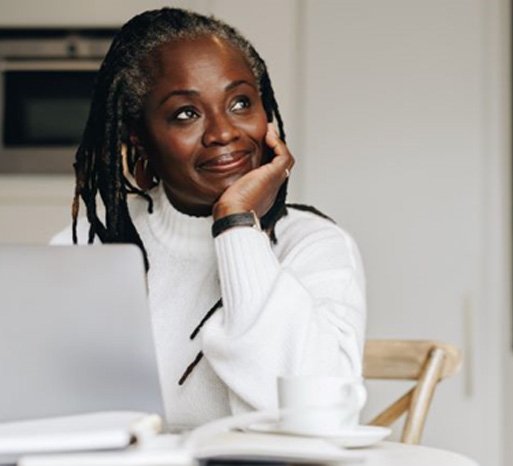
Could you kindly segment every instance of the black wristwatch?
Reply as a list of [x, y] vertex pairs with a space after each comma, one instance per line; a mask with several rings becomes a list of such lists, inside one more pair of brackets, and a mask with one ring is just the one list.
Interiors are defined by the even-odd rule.
[[237, 213], [226, 216], [216, 220], [212, 226], [212, 235], [214, 238], [223, 232], [234, 227], [242, 226], [246, 226], [253, 227], [259, 231], [261, 231], [260, 222], [257, 215], [253, 210], [249, 212]]

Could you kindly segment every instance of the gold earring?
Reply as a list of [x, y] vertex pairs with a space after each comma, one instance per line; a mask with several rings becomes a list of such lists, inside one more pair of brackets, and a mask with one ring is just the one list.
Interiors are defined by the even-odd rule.
[[134, 177], [137, 184], [139, 188], [143, 191], [147, 191], [154, 187], [156, 184], [155, 178], [148, 161], [147, 157], [140, 157], [136, 162], [134, 168]]

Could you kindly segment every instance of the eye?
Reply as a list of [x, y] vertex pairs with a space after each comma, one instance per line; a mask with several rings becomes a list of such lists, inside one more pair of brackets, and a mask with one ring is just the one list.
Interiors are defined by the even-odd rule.
[[235, 99], [230, 108], [233, 111], [238, 112], [246, 109], [250, 107], [251, 106], [251, 102], [249, 98], [245, 96], [240, 96]]
[[199, 113], [193, 108], [191, 107], [184, 107], [175, 112], [172, 118], [173, 120], [178, 121], [187, 121], [195, 119], [199, 117]]

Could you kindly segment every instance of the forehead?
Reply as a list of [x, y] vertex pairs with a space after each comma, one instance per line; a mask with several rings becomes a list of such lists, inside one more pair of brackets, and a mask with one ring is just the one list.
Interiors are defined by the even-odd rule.
[[205, 79], [210, 76], [217, 79], [223, 75], [227, 80], [240, 79], [252, 80], [256, 85], [256, 79], [246, 58], [240, 50], [226, 40], [215, 36], [202, 36], [194, 39], [175, 39], [164, 44], [158, 48], [154, 58], [155, 71], [154, 77], [157, 81], [161, 78], [172, 80], [173, 84], [186, 86], [197, 78]]

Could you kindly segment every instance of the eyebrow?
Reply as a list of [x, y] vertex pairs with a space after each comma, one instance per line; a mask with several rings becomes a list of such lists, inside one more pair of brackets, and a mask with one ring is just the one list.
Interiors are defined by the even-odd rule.
[[[158, 106], [160, 106], [166, 101], [170, 98], [174, 96], [198, 96], [201, 94], [198, 91], [189, 89], [178, 89], [170, 92], [163, 97], [159, 102]], [[254, 89], [257, 90], [256, 86], [250, 82], [245, 80], [239, 80], [229, 83], [225, 88], [225, 92], [228, 92], [236, 88], [241, 85], [247, 84]]]
[[257, 90], [256, 86], [250, 82], [245, 80], [238, 80], [228, 84], [225, 88], [225, 92], [232, 90], [237, 87], [244, 84], [248, 85], [254, 89]]
[[179, 90], [175, 90], [170, 92], [163, 97], [160, 101], [158, 105], [159, 106], [160, 106], [166, 101], [170, 98], [176, 95], [193, 96], [198, 96], [199, 92], [194, 90], [180, 89]]

